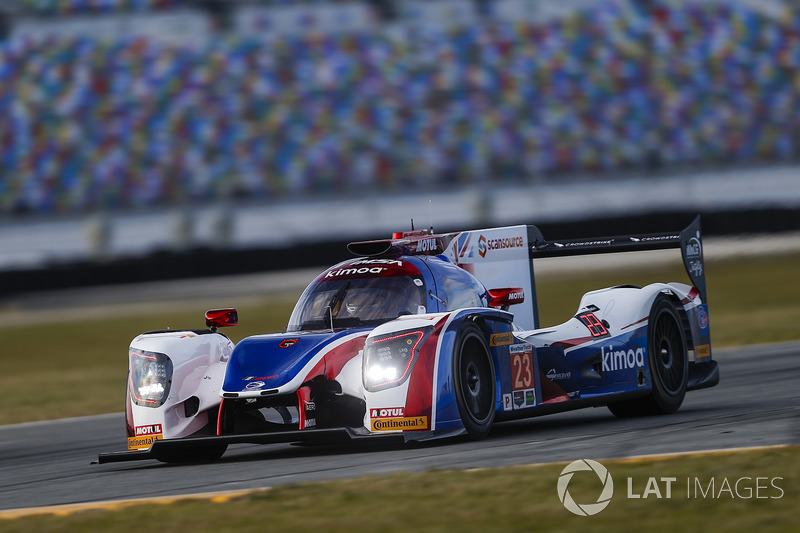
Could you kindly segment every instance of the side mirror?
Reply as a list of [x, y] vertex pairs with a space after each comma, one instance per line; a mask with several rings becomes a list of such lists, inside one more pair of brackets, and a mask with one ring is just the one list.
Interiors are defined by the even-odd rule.
[[515, 287], [511, 288], [502, 288], [490, 289], [488, 290], [489, 300], [489, 306], [495, 308], [499, 308], [506, 311], [510, 305], [520, 304], [525, 301], [523, 288]]
[[206, 325], [215, 332], [220, 327], [236, 326], [238, 323], [238, 311], [234, 308], [226, 308], [222, 309], [207, 310], [205, 314]]

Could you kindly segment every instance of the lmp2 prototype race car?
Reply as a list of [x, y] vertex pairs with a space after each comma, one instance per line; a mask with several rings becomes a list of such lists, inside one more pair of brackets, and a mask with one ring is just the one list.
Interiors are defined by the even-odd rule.
[[[139, 335], [130, 343], [126, 412], [128, 450], [99, 454], [98, 463], [150, 458], [171, 462], [217, 459], [234, 443], [331, 442], [392, 437], [409, 442], [466, 434], [475, 440], [486, 437], [494, 423], [604, 404], [617, 416], [672, 413], [680, 407], [686, 391], [714, 386], [719, 380], [717, 363], [711, 359], [709, 321], [699, 216], [682, 232], [595, 239], [546, 241], [536, 226], [524, 225], [444, 234], [422, 231], [395, 233], [391, 239], [352, 243], [347, 247], [356, 257], [326, 269], [302, 292], [284, 332], [246, 337], [236, 345], [218, 330], [238, 323], [236, 309], [219, 309], [206, 312], [207, 329], [154, 331]], [[692, 286], [679, 283], [655, 283], [642, 287], [627, 285], [595, 290], [583, 296], [573, 317], [558, 326], [540, 327], [534, 276], [536, 258], [679, 247]]]

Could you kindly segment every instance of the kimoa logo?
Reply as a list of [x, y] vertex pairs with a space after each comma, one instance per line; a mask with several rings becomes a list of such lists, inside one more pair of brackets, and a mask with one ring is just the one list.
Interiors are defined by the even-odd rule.
[[[603, 465], [595, 461], [588, 459], [583, 459], [574, 461], [565, 467], [560, 474], [557, 484], [557, 491], [559, 499], [566, 509], [575, 514], [581, 516], [591, 516], [597, 514], [606, 508], [610, 502], [613, 495], [614, 486], [612, 476]], [[595, 503], [579, 504], [573, 499], [568, 490], [568, 486], [575, 473], [581, 471], [593, 471], [598, 477], [603, 485], [602, 491], [597, 499]]]
[[640, 346], [635, 349], [631, 348], [626, 351], [625, 349], [615, 350], [613, 346], [606, 347], [601, 347], [602, 365], [603, 372], [637, 368], [644, 366], [644, 351]]

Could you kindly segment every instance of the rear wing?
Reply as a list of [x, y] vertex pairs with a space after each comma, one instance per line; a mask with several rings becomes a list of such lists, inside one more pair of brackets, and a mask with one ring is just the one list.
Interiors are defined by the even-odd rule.
[[684, 266], [693, 285], [697, 288], [704, 303], [707, 303], [707, 297], [700, 218], [699, 214], [686, 228], [676, 233], [665, 233], [599, 238], [547, 241], [543, 238], [534, 242], [531, 247], [530, 254], [531, 258], [560, 257], [568, 256], [654, 250], [676, 248], [681, 249]]
[[534, 277], [533, 260], [539, 258], [681, 248], [684, 265], [692, 283], [698, 290], [703, 302], [707, 301], [700, 220], [699, 216], [681, 232], [548, 241], [535, 225], [523, 225], [441, 234], [435, 234], [422, 230], [394, 234], [391, 239], [350, 243], [347, 248], [357, 256], [398, 255], [443, 255], [477, 277], [487, 288], [516, 287], [522, 288], [528, 305], [513, 309], [516, 323], [524, 329], [539, 329], [539, 320]]

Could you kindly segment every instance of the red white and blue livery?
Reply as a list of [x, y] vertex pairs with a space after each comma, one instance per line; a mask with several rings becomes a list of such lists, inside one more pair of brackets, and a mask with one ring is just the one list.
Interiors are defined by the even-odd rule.
[[[718, 381], [717, 363], [712, 360], [700, 224], [698, 218], [682, 232], [566, 241], [547, 241], [535, 226], [525, 225], [441, 234], [423, 231], [397, 233], [387, 240], [353, 243], [348, 247], [356, 257], [322, 271], [302, 293], [284, 332], [247, 337], [235, 345], [218, 329], [238, 322], [234, 308], [206, 312], [207, 329], [151, 332], [137, 336], [130, 345], [126, 417], [129, 451], [100, 454], [100, 462], [148, 458], [169, 461], [215, 459], [231, 444], [345, 440], [391, 436], [411, 441], [466, 434], [475, 439], [486, 438], [495, 422], [605, 404], [617, 416], [672, 413], [679, 408], [687, 391], [715, 385]], [[690, 284], [670, 283], [605, 288], [584, 294], [573, 317], [561, 325], [540, 327], [533, 268], [537, 258], [680, 247]]]

